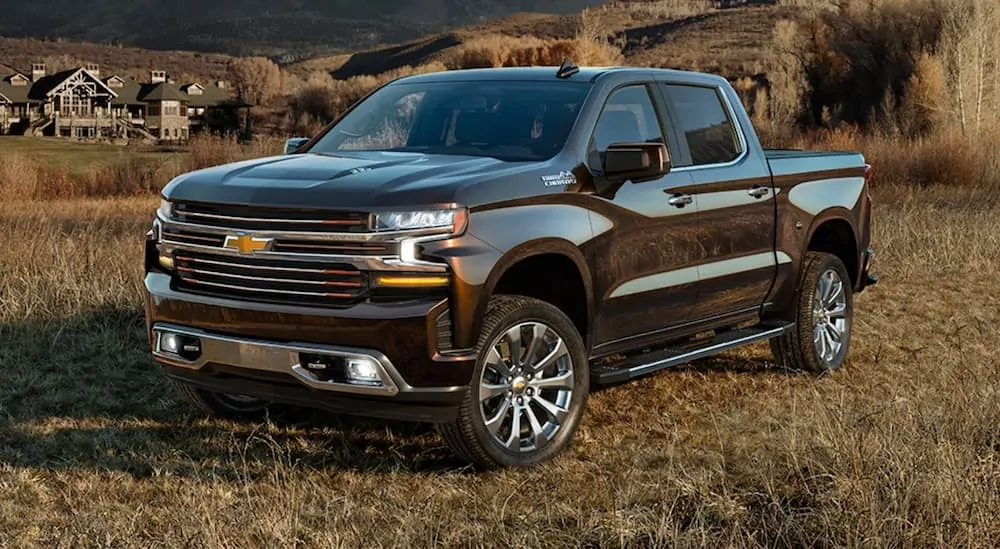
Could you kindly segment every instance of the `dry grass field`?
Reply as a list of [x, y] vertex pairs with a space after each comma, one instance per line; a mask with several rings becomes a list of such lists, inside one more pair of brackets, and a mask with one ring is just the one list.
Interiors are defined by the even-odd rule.
[[[821, 379], [783, 372], [770, 365], [766, 346], [757, 346], [593, 394], [576, 444], [558, 460], [535, 470], [477, 474], [454, 459], [433, 432], [425, 426], [354, 420], [288, 409], [259, 424], [208, 420], [193, 414], [171, 391], [147, 353], [141, 310], [141, 239], [157, 202], [154, 196], [52, 198], [48, 192], [9, 192], [0, 208], [0, 547], [692, 547], [989, 547], [1000, 535], [1000, 357], [995, 350], [1000, 301], [996, 291], [1000, 261], [1000, 202], [994, 187], [947, 186], [903, 187], [905, 174], [879, 170], [874, 241], [882, 282], [860, 296], [852, 353], [845, 369]], [[226, 152], [223, 158], [267, 152], [260, 150]], [[181, 157], [184, 167], [210, 161]], [[11, 188], [10, 172], [0, 186]]]

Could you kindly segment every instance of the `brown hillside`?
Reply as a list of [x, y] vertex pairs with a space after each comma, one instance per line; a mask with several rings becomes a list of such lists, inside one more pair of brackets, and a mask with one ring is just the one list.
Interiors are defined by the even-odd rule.
[[374, 75], [408, 66], [416, 66], [436, 62], [448, 63], [458, 57], [463, 47], [473, 41], [491, 37], [534, 37], [546, 39], [570, 38], [578, 31], [582, 19], [586, 19], [589, 27], [598, 29], [623, 50], [625, 64], [700, 70], [738, 76], [761, 72], [769, 52], [775, 20], [782, 18], [798, 18], [803, 12], [800, 8], [767, 4], [725, 9], [712, 8], [710, 3], [617, 2], [589, 10], [578, 16], [525, 13], [409, 42], [346, 55], [320, 57], [289, 65], [288, 70], [303, 75], [316, 71], [327, 72], [339, 79], [362, 75]]
[[38, 61], [45, 61], [50, 71], [93, 63], [99, 64], [103, 75], [119, 74], [136, 78], [148, 78], [149, 70], [165, 70], [173, 78], [180, 80], [209, 81], [226, 78], [226, 64], [231, 57], [227, 55], [180, 51], [157, 51], [138, 48], [55, 40], [43, 40], [0, 37], [0, 63], [25, 71], [30, 70], [31, 64]]

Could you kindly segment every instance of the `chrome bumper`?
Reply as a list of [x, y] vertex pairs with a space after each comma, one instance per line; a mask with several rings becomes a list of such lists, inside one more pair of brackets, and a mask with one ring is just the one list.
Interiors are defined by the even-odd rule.
[[[157, 323], [152, 326], [153, 338], [153, 354], [158, 361], [171, 366], [197, 371], [209, 365], [220, 365], [272, 373], [287, 374], [307, 387], [323, 391], [364, 395], [392, 397], [401, 392], [414, 394], [425, 393], [456, 393], [464, 391], [466, 387], [413, 387], [406, 383], [388, 357], [377, 351], [347, 347], [301, 343], [282, 343], [214, 334], [199, 329], [165, 323]], [[375, 364], [382, 381], [380, 385], [367, 385], [344, 382], [322, 380], [302, 364], [302, 354], [341, 359], [369, 359]], [[188, 359], [164, 351], [162, 344], [163, 336], [168, 333], [177, 334], [198, 340], [196, 356]]]

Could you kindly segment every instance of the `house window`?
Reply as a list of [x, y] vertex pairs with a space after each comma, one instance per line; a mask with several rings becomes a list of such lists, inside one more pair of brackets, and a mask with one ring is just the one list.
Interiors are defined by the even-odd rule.
[[162, 106], [163, 110], [163, 116], [178, 116], [180, 113], [180, 106], [179, 102], [175, 101], [164, 101]]
[[59, 110], [60, 116], [67, 117], [87, 117], [91, 116], [93, 108], [91, 99], [82, 87], [78, 87], [67, 91], [59, 96]]
[[152, 117], [156, 117], [160, 116], [160, 107], [157, 105], [151, 105], [148, 110], [148, 116]]

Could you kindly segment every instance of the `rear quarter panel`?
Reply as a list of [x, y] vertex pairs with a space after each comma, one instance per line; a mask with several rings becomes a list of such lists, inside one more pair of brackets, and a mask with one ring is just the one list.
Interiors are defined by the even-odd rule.
[[[854, 240], [854, 253], [859, 256], [868, 245], [870, 206], [866, 181], [865, 159], [861, 153], [779, 151], [769, 150], [765, 152], [773, 174], [777, 212], [775, 249], [777, 254], [786, 254], [792, 261], [784, 263], [780, 262], [774, 287], [768, 300], [776, 312], [789, 311], [794, 301], [803, 260], [815, 232], [826, 223], [837, 222], [849, 224]], [[852, 272], [851, 276], [859, 276], [858, 272]]]

